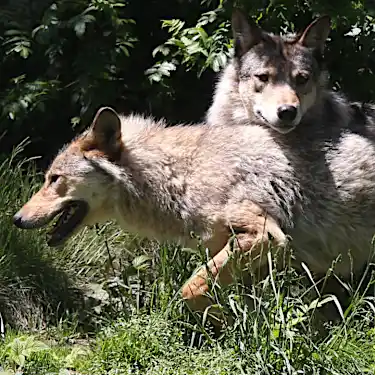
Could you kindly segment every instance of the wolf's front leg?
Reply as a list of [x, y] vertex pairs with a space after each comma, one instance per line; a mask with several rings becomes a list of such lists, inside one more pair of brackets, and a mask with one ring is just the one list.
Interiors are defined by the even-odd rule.
[[[275, 221], [262, 215], [257, 215], [252, 217], [252, 223], [246, 226], [235, 227], [240, 233], [233, 238], [229, 239], [224, 248], [220, 251], [205, 265], [200, 268], [185, 284], [182, 288], [182, 296], [186, 301], [192, 310], [199, 311], [203, 311], [213, 303], [207, 295], [209, 288], [211, 278], [212, 282], [222, 285], [228, 285], [234, 281], [234, 271], [243, 269], [249, 261], [257, 268], [263, 266], [266, 261], [266, 257], [268, 249], [287, 245], [287, 238]], [[233, 262], [238, 259], [240, 262]], [[233, 267], [234, 265], [239, 267]]]

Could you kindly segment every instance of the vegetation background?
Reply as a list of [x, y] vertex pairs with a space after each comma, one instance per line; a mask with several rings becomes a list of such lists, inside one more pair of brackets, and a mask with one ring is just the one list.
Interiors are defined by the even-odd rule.
[[[313, 317], [317, 309], [329, 301], [335, 304], [334, 296], [306, 305], [303, 297], [306, 287], [294, 293], [292, 286], [299, 285], [299, 278], [290, 267], [280, 273], [271, 272], [265, 283], [244, 292], [236, 288], [215, 293], [216, 301], [236, 323], [215, 338], [209, 328], [202, 327], [206, 316], [193, 316], [177, 299], [178, 288], [202, 259], [201, 252], [154, 243], [122, 232], [112, 223], [100, 228], [87, 229], [58, 252], [46, 248], [43, 232], [25, 233], [12, 227], [11, 217], [40, 184], [42, 172], [60, 147], [88, 124], [99, 106], [108, 105], [123, 113], [138, 112], [166, 118], [171, 125], [180, 122], [199, 122], [209, 107], [217, 74], [226, 64], [232, 49], [230, 18], [234, 2], [227, 0], [123, 0], [2, 0], [0, 7], [0, 180], [1, 184], [0, 203], [0, 332], [5, 340], [0, 346], [0, 374], [68, 374], [75, 370], [85, 374], [344, 374], [375, 373], [374, 312], [373, 298], [347, 286], [354, 298], [347, 310], [340, 310], [342, 319], [322, 336], [314, 327]], [[371, 101], [375, 100], [375, 5], [374, 1], [302, 0], [295, 1], [242, 0], [235, 2], [268, 31], [293, 31], [305, 27], [316, 15], [326, 13], [332, 17], [332, 30], [326, 52], [332, 87], [345, 92], [354, 101]], [[249, 312], [243, 300], [245, 294], [259, 302], [256, 313]]]

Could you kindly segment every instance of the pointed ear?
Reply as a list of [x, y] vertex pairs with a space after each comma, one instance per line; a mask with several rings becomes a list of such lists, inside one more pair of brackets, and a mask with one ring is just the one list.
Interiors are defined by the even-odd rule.
[[121, 131], [121, 121], [119, 116], [116, 111], [109, 107], [102, 107], [97, 112], [87, 135], [85, 143], [86, 145], [86, 151], [94, 149], [104, 153], [111, 159], [116, 160], [122, 148]]
[[262, 31], [260, 27], [252, 20], [248, 20], [248, 18], [239, 8], [234, 8], [232, 15], [232, 28], [234, 40], [235, 52], [235, 57], [241, 57], [247, 52], [254, 46], [260, 42], [262, 38]]
[[331, 24], [330, 23], [330, 18], [328, 15], [324, 15], [314, 20], [314, 21], [309, 24], [303, 32], [301, 36], [298, 40], [298, 43], [308, 48], [317, 49], [321, 52], [325, 51], [324, 50], [326, 40], [329, 36]]

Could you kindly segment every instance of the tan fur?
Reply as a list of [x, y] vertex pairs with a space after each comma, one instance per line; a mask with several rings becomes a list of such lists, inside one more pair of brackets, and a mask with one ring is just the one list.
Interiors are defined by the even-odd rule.
[[[200, 310], [209, 306], [209, 301], [204, 297], [209, 290], [207, 280], [210, 277], [222, 285], [231, 284], [233, 275], [231, 267], [231, 258], [235, 252], [250, 255], [252, 265], [256, 270], [265, 267], [267, 261], [266, 254], [269, 249], [276, 246], [285, 246], [287, 241], [285, 235], [274, 220], [266, 216], [264, 211], [258, 206], [250, 202], [244, 202], [240, 211], [235, 211], [236, 217], [231, 217], [236, 228], [239, 224], [243, 233], [238, 233], [232, 241], [228, 241], [228, 235], [227, 231], [223, 232], [223, 244], [225, 241], [225, 246], [210, 247], [212, 259], [198, 270], [182, 288], [182, 297], [190, 301], [190, 305], [195, 309]], [[247, 257], [242, 257], [240, 264], [244, 266], [250, 261]], [[222, 249], [217, 252], [211, 249]], [[269, 240], [271, 236], [274, 240]]]

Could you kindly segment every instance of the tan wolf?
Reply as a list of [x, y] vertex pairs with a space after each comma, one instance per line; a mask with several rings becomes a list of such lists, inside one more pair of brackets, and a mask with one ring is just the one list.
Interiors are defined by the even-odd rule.
[[[296, 263], [305, 262], [314, 274], [324, 274], [338, 255], [342, 253], [342, 261], [336, 266], [336, 272], [344, 276], [359, 271], [368, 260], [371, 249], [370, 244], [375, 228], [375, 125], [364, 120], [345, 127], [320, 127], [313, 138], [307, 136], [301, 144], [297, 131], [282, 135], [263, 125], [239, 125], [221, 126], [191, 125], [168, 127], [164, 123], [137, 116], [122, 117], [111, 108], [105, 107], [98, 111], [90, 128], [61, 150], [46, 173], [44, 186], [13, 216], [16, 227], [27, 229], [40, 228], [57, 218], [48, 240], [49, 246], [57, 246], [86, 225], [116, 219], [123, 229], [161, 240], [178, 240], [186, 246], [196, 246], [190, 232], [198, 234], [213, 257], [207, 267], [220, 283], [227, 284], [232, 281], [230, 269], [231, 255], [236, 249], [247, 254], [256, 265], [263, 266], [267, 260], [261, 251], [263, 246], [274, 248], [285, 246], [288, 241], [286, 235], [291, 235]], [[194, 309], [203, 309], [211, 303], [204, 295], [208, 289], [207, 268], [203, 267], [182, 287], [182, 294]], [[236, 242], [230, 241], [233, 233], [237, 236]], [[352, 251], [352, 265], [348, 249]]]

